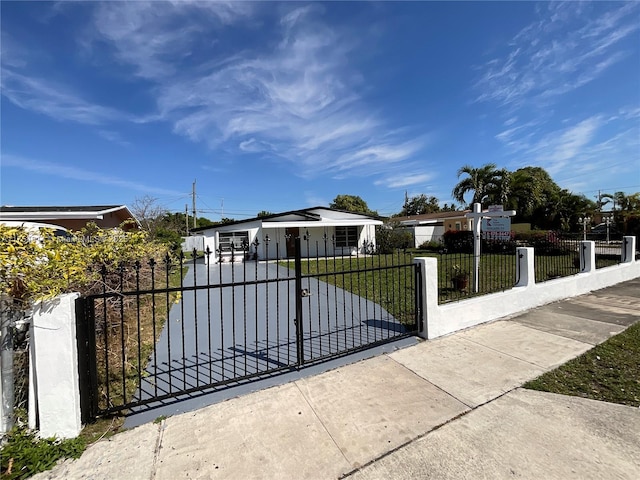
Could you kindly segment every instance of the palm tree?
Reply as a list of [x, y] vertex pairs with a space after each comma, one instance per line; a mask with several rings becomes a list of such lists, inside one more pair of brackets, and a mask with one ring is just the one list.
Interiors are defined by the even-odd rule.
[[452, 191], [452, 195], [455, 200], [463, 204], [466, 203], [464, 197], [470, 190], [474, 192], [471, 204], [476, 203], [481, 203], [490, 195], [501, 190], [500, 182], [502, 171], [496, 170], [497, 166], [493, 163], [489, 163], [481, 167], [475, 168], [469, 165], [465, 165], [458, 170], [457, 177], [460, 178], [464, 173], [469, 176], [459, 182]]

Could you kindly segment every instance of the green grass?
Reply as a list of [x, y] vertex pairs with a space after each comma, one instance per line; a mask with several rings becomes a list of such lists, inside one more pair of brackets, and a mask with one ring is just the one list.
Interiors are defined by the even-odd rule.
[[[411, 266], [401, 267], [412, 263], [412, 255], [400, 253], [399, 254], [379, 255], [368, 257], [323, 258], [316, 260], [302, 260], [302, 275], [313, 275], [322, 281], [340, 288], [380, 305], [404, 325], [413, 325], [415, 321], [415, 281]], [[294, 269], [294, 261], [284, 261], [281, 265]]]
[[[303, 274], [330, 274], [319, 279], [381, 304], [390, 312], [398, 309], [389, 303], [398, 298], [398, 285], [412, 285], [411, 280], [405, 277], [409, 274], [409, 268], [393, 275], [385, 272], [349, 273], [344, 272], [382, 267], [400, 263], [407, 264], [412, 263], [414, 257], [433, 257], [438, 259], [438, 277], [439, 303], [443, 303], [505, 290], [512, 288], [516, 282], [516, 253], [499, 254], [493, 253], [482, 254], [479, 271], [479, 292], [473, 292], [473, 256], [469, 254], [440, 254], [430, 251], [410, 250], [405, 253], [367, 257], [326, 258], [302, 260]], [[579, 270], [579, 260], [576, 252], [568, 251], [564, 254], [540, 255], [535, 256], [535, 279], [539, 282], [577, 274]], [[452, 268], [454, 264], [471, 273], [467, 287], [463, 289], [457, 288], [452, 281]], [[596, 259], [598, 268], [619, 263], [617, 258], [598, 255]], [[293, 261], [283, 261], [282, 265], [293, 269]], [[385, 291], [386, 288], [390, 292], [387, 296], [378, 294], [375, 290]], [[403, 306], [401, 310], [408, 310]], [[364, 287], [369, 282], [369, 287]]]
[[13, 427], [6, 437], [2, 450], [0, 466], [0, 478], [9, 480], [28, 478], [37, 473], [51, 469], [60, 459], [69, 458], [79, 458], [85, 449], [84, 439], [80, 438], [62, 440], [54, 438], [41, 439], [37, 436], [36, 432], [29, 430], [23, 424]]
[[636, 323], [623, 332], [611, 338], [580, 356], [524, 385], [525, 388], [627, 405], [640, 407], [640, 323]]

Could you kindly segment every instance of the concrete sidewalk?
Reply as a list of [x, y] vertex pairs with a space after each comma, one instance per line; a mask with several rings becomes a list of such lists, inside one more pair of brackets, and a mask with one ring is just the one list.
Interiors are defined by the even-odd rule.
[[491, 323], [323, 373], [162, 420], [159, 424], [147, 424], [92, 445], [79, 460], [66, 462], [33, 478], [140, 479], [208, 478], [269, 479], [334, 479], [347, 476], [360, 479], [419, 478], [640, 478], [640, 410], [636, 408], [520, 389], [521, 384], [583, 353], [640, 319], [640, 278], [587, 295], [541, 307], [520, 316]]

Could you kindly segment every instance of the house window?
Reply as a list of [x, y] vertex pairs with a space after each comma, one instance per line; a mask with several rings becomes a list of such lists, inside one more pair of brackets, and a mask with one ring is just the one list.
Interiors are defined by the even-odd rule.
[[237, 231], [235, 232], [219, 232], [219, 247], [221, 251], [231, 251], [232, 245], [233, 245], [234, 250], [243, 250], [243, 241], [248, 243], [248, 231]]
[[337, 226], [335, 231], [336, 243], [336, 247], [348, 247], [357, 246], [358, 242], [358, 228], [355, 226]]
[[455, 229], [456, 231], [460, 231], [461, 229], [461, 223], [459, 222], [455, 222]]

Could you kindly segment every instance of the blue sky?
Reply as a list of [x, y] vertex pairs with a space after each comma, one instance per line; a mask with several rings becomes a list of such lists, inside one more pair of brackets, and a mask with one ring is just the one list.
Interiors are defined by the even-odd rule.
[[7, 205], [129, 204], [148, 194], [170, 211], [183, 211], [196, 179], [199, 214], [217, 221], [222, 216], [247, 219], [262, 210], [276, 212], [327, 204], [338, 194], [359, 195], [383, 215], [400, 211], [406, 190], [410, 196], [423, 193], [449, 203], [459, 166], [494, 163], [512, 170], [529, 165], [545, 167], [560, 186], [593, 198], [600, 191], [640, 192], [640, 3], [634, 2], [355, 2], [309, 3], [187, 2], [1, 2], [1, 203]]

